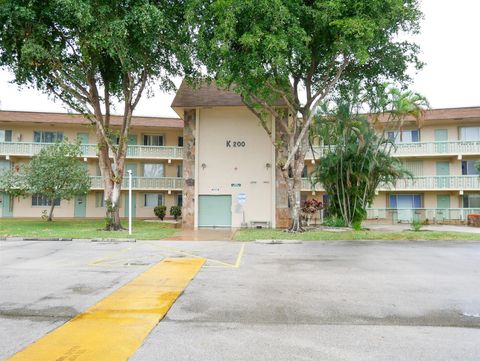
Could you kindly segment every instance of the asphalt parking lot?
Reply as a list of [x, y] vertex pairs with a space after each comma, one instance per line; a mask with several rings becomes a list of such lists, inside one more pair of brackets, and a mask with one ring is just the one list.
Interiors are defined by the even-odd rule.
[[480, 242], [306, 242], [302, 244], [278, 245], [226, 242], [191, 242], [141, 241], [134, 243], [1, 241], [0, 246], [0, 333], [0, 359], [10, 356], [99, 301], [166, 257], [206, 257], [207, 262], [161, 322], [157, 325], [134, 355], [132, 360], [440, 360], [480, 360]]

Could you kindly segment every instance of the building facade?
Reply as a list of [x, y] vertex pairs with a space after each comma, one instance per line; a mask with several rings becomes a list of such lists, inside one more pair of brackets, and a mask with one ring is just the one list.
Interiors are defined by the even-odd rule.
[[[83, 159], [91, 177], [92, 184], [91, 191], [85, 196], [81, 196], [69, 201], [61, 200], [55, 210], [55, 216], [61, 218], [72, 218], [77, 217], [102, 218], [106, 215], [103, 198], [103, 184], [98, 165], [95, 129], [87, 120], [78, 115], [47, 113], [0, 111], [0, 169], [20, 166], [27, 161], [42, 148], [62, 139], [80, 139]], [[156, 205], [165, 204], [168, 208], [172, 205], [181, 205], [183, 181], [182, 167], [183, 161], [183, 121], [179, 119], [140, 117], [135, 117], [132, 124], [127, 155], [126, 170], [132, 170], [133, 178], [133, 216], [140, 218], [149, 218], [154, 217], [153, 209]], [[49, 209], [49, 200], [36, 196], [24, 198], [13, 198], [4, 193], [0, 193], [0, 217], [40, 217], [45, 209]], [[128, 179], [125, 179], [120, 204], [122, 216], [127, 216], [128, 203], [127, 192]], [[120, 117], [113, 117], [112, 124], [120, 124]]]
[[[135, 117], [130, 135], [126, 169], [132, 169], [134, 176], [133, 191], [134, 216], [138, 218], [154, 218], [153, 209], [158, 204], [182, 205], [182, 222], [185, 227], [237, 227], [248, 226], [287, 227], [289, 212], [285, 186], [276, 172], [276, 155], [271, 140], [254, 115], [243, 104], [240, 97], [234, 93], [217, 89], [213, 84], [193, 89], [182, 83], [172, 104], [180, 119]], [[430, 110], [421, 126], [412, 119], [407, 119], [400, 133], [396, 131], [387, 133], [398, 143], [393, 155], [399, 157], [414, 177], [398, 181], [394, 187], [381, 186], [368, 215], [369, 220], [381, 222], [407, 222], [418, 219], [447, 223], [460, 223], [465, 221], [468, 213], [480, 213], [480, 176], [475, 162], [480, 161], [480, 107]], [[48, 144], [64, 138], [79, 139], [82, 143], [83, 157], [92, 178], [92, 189], [88, 195], [69, 201], [61, 201], [55, 212], [55, 217], [104, 217], [105, 211], [103, 203], [102, 182], [97, 164], [94, 128], [81, 116], [64, 114], [0, 111], [0, 168], [5, 169], [22, 164]], [[15, 199], [0, 193], [0, 217], [39, 217], [44, 209], [48, 208], [48, 201], [37, 196]], [[329, 199], [319, 184], [313, 190], [307, 177], [328, 147], [317, 146], [306, 156], [302, 193], [302, 199], [315, 198], [324, 201]], [[126, 216], [127, 190], [125, 181], [121, 203], [121, 214]], [[268, 126], [274, 135], [277, 129], [272, 121]], [[381, 121], [378, 125], [378, 132], [387, 131]]]

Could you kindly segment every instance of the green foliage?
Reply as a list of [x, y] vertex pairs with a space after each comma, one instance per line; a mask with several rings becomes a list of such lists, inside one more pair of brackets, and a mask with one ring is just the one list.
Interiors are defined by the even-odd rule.
[[[395, 146], [392, 141], [376, 131], [373, 122], [359, 112], [363, 104], [363, 93], [357, 88], [354, 92], [349, 94], [343, 93], [330, 110], [324, 106], [324, 113], [312, 128], [312, 141], [319, 140], [331, 144], [312, 174], [313, 183], [322, 183], [326, 191], [330, 195], [328, 211], [343, 219], [346, 224], [360, 228], [362, 220], [366, 218], [366, 208], [372, 204], [376, 190], [381, 184], [392, 185], [399, 179], [411, 175], [404, 169], [400, 160], [391, 156], [390, 152]], [[384, 122], [385, 127], [391, 127], [399, 124], [405, 115], [410, 114], [415, 109], [421, 110], [424, 104], [423, 98], [417, 95], [413, 97], [401, 96], [401, 106], [403, 110], [399, 110], [396, 103], [398, 91], [394, 89], [379, 99], [373, 99], [378, 104], [382, 103], [384, 118], [389, 119], [385, 113], [394, 114], [395, 123]], [[405, 99], [411, 100], [408, 106]], [[416, 104], [419, 98], [423, 102]], [[394, 96], [390, 96], [393, 90]]]
[[50, 145], [44, 148], [25, 165], [11, 171], [4, 177], [0, 177], [0, 186], [2, 190], [14, 196], [23, 196], [37, 194], [45, 197], [52, 201], [51, 211], [47, 218], [51, 220], [55, 199], [69, 200], [78, 195], [83, 195], [87, 193], [91, 185], [91, 181], [87, 171], [86, 165], [79, 159], [81, 152], [79, 143], [69, 143], [66, 141]]
[[362, 225], [360, 224], [362, 224], [361, 220], [356, 220], [352, 222], [352, 226], [353, 230], [358, 231], [362, 230]]
[[221, 86], [232, 86], [250, 102], [260, 103], [253, 98], [264, 100], [271, 105], [285, 96], [297, 111], [308, 110], [312, 104], [307, 104], [305, 110], [295, 97], [298, 86], [309, 89], [307, 96], [323, 90], [329, 92], [333, 90], [329, 85], [343, 60], [349, 59], [341, 74], [342, 80], [337, 85], [353, 80], [365, 79], [369, 83], [379, 83], [387, 79], [403, 81], [408, 79], [407, 66], [412, 63], [418, 67], [423, 66], [416, 56], [417, 46], [396, 37], [400, 33], [417, 33], [420, 14], [418, 0], [363, 1], [353, 0], [337, 0], [306, 2], [291, 0], [224, 1], [212, 0], [191, 0], [188, 19], [192, 25], [191, 36], [195, 44], [197, 57], [205, 64], [209, 73]]
[[329, 227], [345, 227], [346, 225], [345, 220], [344, 222], [343, 218], [335, 216], [331, 216], [324, 219], [323, 225]]
[[178, 220], [182, 213], [182, 208], [179, 206], [175, 205], [170, 208], [170, 215], [174, 217], [175, 220]]
[[421, 231], [424, 225], [424, 224], [421, 220], [417, 219], [413, 219], [410, 226], [411, 226], [411, 230], [417, 232]]
[[181, 59], [187, 62], [186, 47], [181, 43], [187, 43], [182, 31], [183, 2], [134, 0], [126, 2], [120, 1], [79, 0], [73, 1], [38, 0], [3, 0], [0, 4], [0, 65], [8, 67], [15, 74], [15, 82], [21, 85], [32, 85], [41, 90], [62, 100], [74, 109], [87, 114], [86, 106], [94, 101], [83, 91], [96, 86], [106, 85], [108, 94], [126, 102], [133, 101], [125, 98], [124, 87], [136, 87], [127, 82], [136, 82], [144, 76], [150, 81], [158, 80], [162, 87], [167, 90], [174, 88], [169, 76], [177, 74], [179, 68], [177, 60]]
[[165, 205], [159, 205], [161, 206], [156, 206], [154, 209], [154, 214], [159, 218], [162, 220], [163, 220], [166, 214], [167, 208]]

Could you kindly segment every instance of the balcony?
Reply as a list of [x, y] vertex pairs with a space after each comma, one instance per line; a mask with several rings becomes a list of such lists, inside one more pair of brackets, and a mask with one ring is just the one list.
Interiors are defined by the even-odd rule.
[[427, 208], [407, 209], [385, 208], [371, 208], [367, 210], [367, 220], [381, 220], [394, 223], [405, 222], [407, 223], [413, 220], [427, 221], [434, 223], [440, 223], [460, 221], [466, 221], [469, 214], [480, 213], [480, 209], [476, 208]]
[[[183, 178], [166, 177], [160, 178], [136, 177], [132, 177], [132, 190], [166, 190], [181, 191], [183, 188]], [[99, 176], [91, 176], [91, 189], [96, 190], [104, 190], [103, 177]], [[128, 189], [128, 177], [123, 178], [122, 189]]]
[[416, 176], [411, 179], [407, 178], [398, 180], [394, 186], [389, 186], [383, 185], [378, 188], [381, 190], [408, 190], [417, 191], [426, 190], [424, 191], [433, 190], [449, 190], [453, 191], [466, 190], [480, 190], [480, 176], [476, 175], [459, 175], [453, 176]]
[[[418, 191], [441, 190], [449, 191], [470, 190], [480, 190], [480, 175], [459, 175], [457, 176], [418, 176], [411, 178], [406, 178], [398, 180], [394, 186], [381, 185], [377, 190], [384, 191]], [[301, 190], [304, 191], [324, 191], [322, 184], [317, 184], [314, 190], [312, 188], [309, 178], [302, 178]]]
[[[133, 145], [129, 145], [127, 151], [127, 158], [134, 159], [174, 159], [183, 160], [183, 147], [167, 146], [153, 146]], [[17, 142], [16, 142], [0, 142], [0, 155], [5, 156], [32, 156], [40, 152], [40, 150], [52, 144], [52, 143]], [[95, 158], [97, 157], [97, 144], [81, 144], [82, 157]]]
[[[441, 156], [476, 155], [480, 155], [480, 141], [445, 141], [443, 142], [424, 142], [402, 143], [396, 144], [396, 149], [392, 149], [392, 155], [399, 157], [418, 157]], [[329, 149], [329, 147], [321, 146], [313, 146], [313, 153], [310, 148], [306, 156], [306, 160], [313, 160], [313, 154], [315, 154], [315, 159], [321, 158]]]

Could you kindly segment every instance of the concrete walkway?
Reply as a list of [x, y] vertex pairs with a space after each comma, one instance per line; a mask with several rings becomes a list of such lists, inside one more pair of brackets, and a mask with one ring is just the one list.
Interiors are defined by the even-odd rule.
[[232, 240], [235, 233], [237, 229], [195, 229], [197, 230], [189, 229], [179, 231], [175, 236], [173, 236], [165, 239], [168, 240], [191, 241], [228, 241]]

